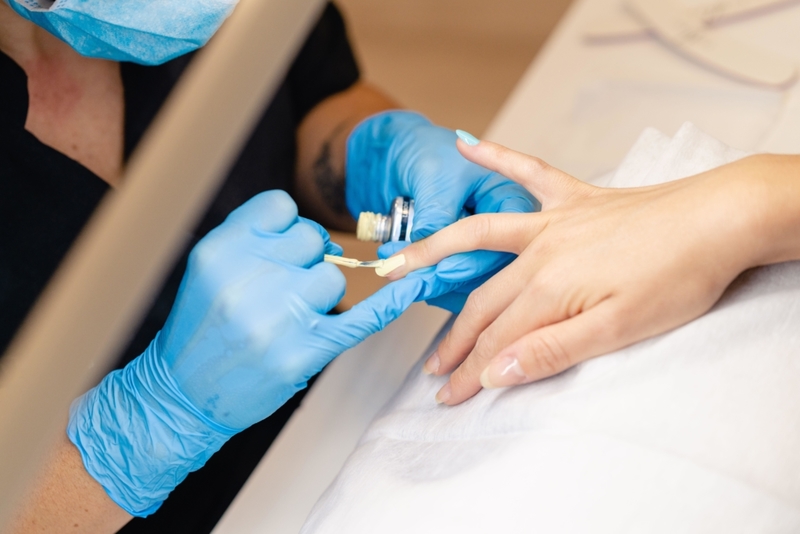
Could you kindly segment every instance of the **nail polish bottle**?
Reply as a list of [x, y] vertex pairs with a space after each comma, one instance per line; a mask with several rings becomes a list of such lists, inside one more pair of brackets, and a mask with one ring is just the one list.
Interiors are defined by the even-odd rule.
[[393, 202], [390, 214], [386, 215], [369, 212], [361, 212], [358, 219], [356, 235], [358, 240], [369, 242], [410, 241], [414, 214], [414, 200], [408, 197], [398, 196]]

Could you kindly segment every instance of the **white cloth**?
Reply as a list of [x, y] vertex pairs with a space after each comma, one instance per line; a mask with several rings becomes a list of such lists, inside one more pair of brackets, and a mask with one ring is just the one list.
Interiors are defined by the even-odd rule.
[[[435, 405], [433, 397], [446, 380], [420, 374], [421, 360], [395, 396], [372, 423], [335, 481], [314, 507], [303, 533], [515, 533], [519, 532], [674, 533], [800, 532], [800, 261], [753, 270], [742, 275], [708, 314], [678, 329], [580, 365], [549, 380], [506, 390], [483, 391], [463, 405], [451, 408]], [[608, 184], [613, 186], [642, 185], [691, 175], [744, 156], [686, 124], [672, 139], [653, 130], [645, 131]]]

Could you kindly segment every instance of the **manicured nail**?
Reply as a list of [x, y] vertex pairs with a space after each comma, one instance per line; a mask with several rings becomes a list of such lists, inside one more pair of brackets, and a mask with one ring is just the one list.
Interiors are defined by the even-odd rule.
[[527, 377], [521, 367], [517, 358], [512, 355], [506, 355], [494, 359], [486, 368], [481, 375], [480, 380], [483, 387], [488, 389], [506, 387], [517, 385], [527, 381]]
[[438, 404], [446, 403], [450, 399], [452, 394], [451, 389], [449, 381], [436, 395], [435, 399]]
[[385, 277], [389, 276], [392, 272], [405, 265], [406, 261], [405, 255], [401, 254], [399, 255], [390, 257], [384, 261], [383, 265], [375, 269], [376, 274], [381, 277]]
[[456, 130], [457, 136], [469, 146], [477, 146], [481, 141], [471, 134], [465, 131], [461, 130]]
[[439, 370], [440, 364], [440, 360], [438, 356], [438, 352], [434, 352], [429, 358], [426, 362], [423, 367], [423, 373], [428, 375], [435, 374]]

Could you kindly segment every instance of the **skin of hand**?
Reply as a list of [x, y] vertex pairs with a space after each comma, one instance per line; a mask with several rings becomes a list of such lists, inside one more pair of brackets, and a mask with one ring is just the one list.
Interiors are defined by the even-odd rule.
[[800, 156], [755, 155], [692, 177], [650, 187], [610, 190], [585, 184], [537, 159], [485, 141], [471, 147], [459, 140], [458, 148], [467, 159], [504, 175], [526, 187], [543, 205], [542, 213], [478, 215], [466, 218], [403, 250], [407, 263], [388, 275], [392, 281], [460, 252], [486, 249], [519, 254], [516, 260], [472, 293], [449, 334], [425, 364], [424, 371], [440, 376], [452, 372], [448, 383], [438, 392], [436, 401], [454, 406], [470, 398], [481, 389], [523, 384], [552, 376], [588, 359], [615, 350], [682, 325], [707, 312], [741, 271], [757, 266], [800, 258]]
[[102, 534], [116, 532], [126, 524], [132, 517], [110, 499], [101, 485], [86, 472], [79, 452], [64, 434], [44, 465], [41, 473], [10, 526], [9, 534], [20, 534], [78, 532], [85, 534]]

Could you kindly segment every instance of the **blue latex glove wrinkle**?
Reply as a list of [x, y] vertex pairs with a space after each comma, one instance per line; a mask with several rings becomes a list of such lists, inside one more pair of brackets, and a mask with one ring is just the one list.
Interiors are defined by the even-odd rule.
[[[527, 213], [540, 209], [540, 204], [521, 186], [502, 176], [468, 161], [457, 150], [455, 132], [432, 124], [428, 119], [417, 113], [405, 111], [388, 111], [371, 116], [357, 126], [348, 138], [346, 166], [346, 198], [348, 209], [355, 219], [363, 210], [387, 214], [396, 196], [407, 196], [415, 199], [414, 228], [410, 240], [417, 241], [455, 222], [465, 210], [477, 213]], [[441, 262], [427, 279], [419, 299], [456, 313], [460, 311], [470, 292], [513, 260], [513, 254], [484, 251], [457, 254]], [[397, 251], [398, 244], [388, 243], [379, 248], [379, 256], [385, 258]]]
[[393, 282], [343, 315], [326, 315], [344, 295], [345, 279], [335, 266], [321, 262], [324, 253], [341, 254], [341, 249], [330, 242], [327, 233], [317, 224], [297, 217], [297, 208], [287, 194], [273, 190], [255, 197], [234, 212], [193, 249], [182, 284], [166, 325], [145, 352], [123, 369], [109, 374], [99, 385], [72, 403], [67, 434], [80, 451], [86, 468], [116, 503], [133, 515], [145, 516], [155, 511], [171, 491], [190, 472], [200, 468], [233, 434], [269, 416], [336, 356], [371, 335], [399, 316], [421, 293], [424, 281], [414, 278]]
[[58, 37], [84, 56], [119, 61], [127, 61], [149, 65], [160, 64], [205, 45], [233, 10], [239, 0], [119, 0], [58, 0], [51, 2], [44, 0], [5, 0], [20, 15]]

